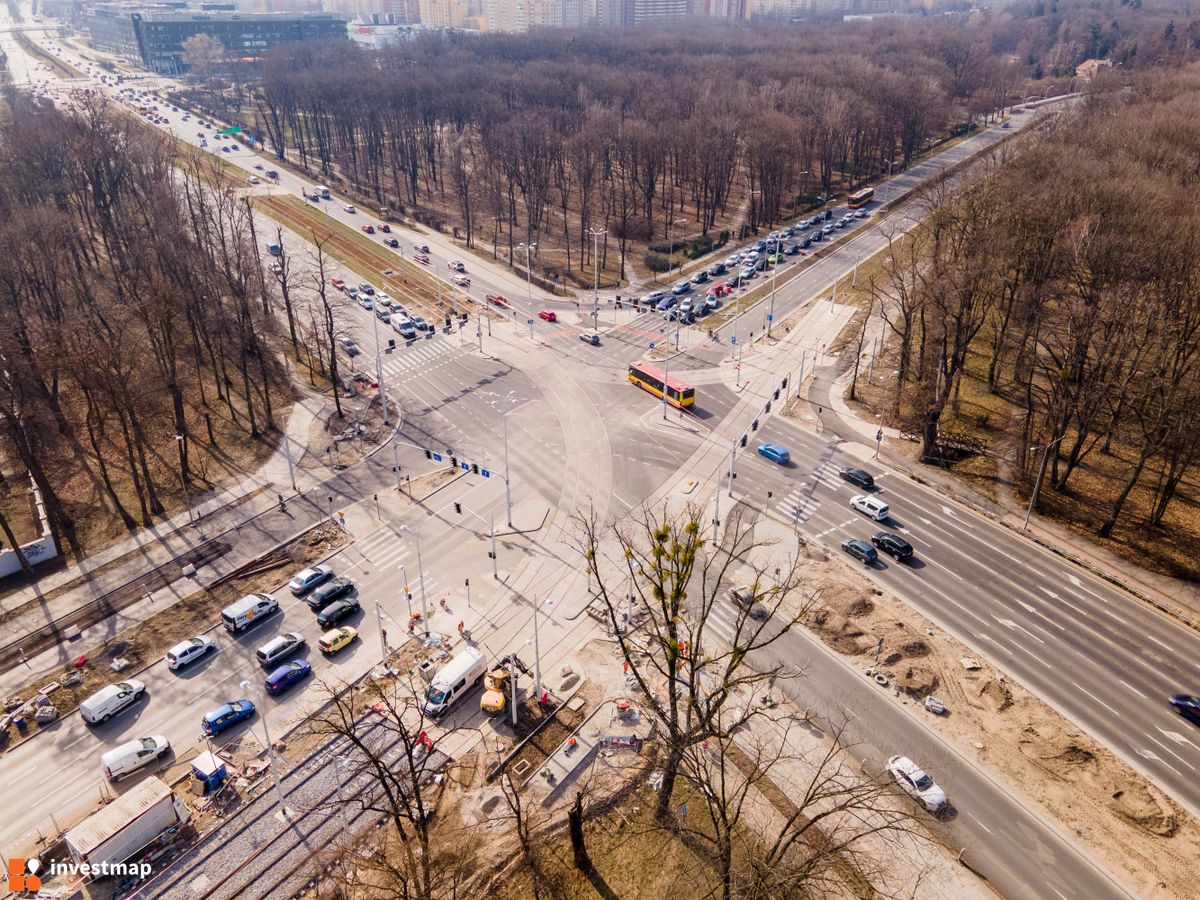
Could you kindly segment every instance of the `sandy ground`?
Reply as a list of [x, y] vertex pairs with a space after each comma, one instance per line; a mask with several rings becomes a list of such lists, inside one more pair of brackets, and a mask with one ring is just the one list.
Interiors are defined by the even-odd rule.
[[[807, 549], [807, 566], [814, 585], [824, 588], [825, 605], [812, 614], [808, 625], [833, 649], [856, 660], [863, 671], [872, 664], [878, 636], [885, 640], [879, 667], [897, 690], [887, 689], [895, 702], [906, 704], [962, 753], [1032, 800], [1046, 818], [1059, 821], [1092, 857], [1103, 862], [1137, 897], [1150, 898], [1196, 896], [1194, 873], [1200, 854], [1200, 831], [1195, 820], [1109, 750], [894, 597], [865, 586], [841, 560], [831, 559], [820, 550]], [[945, 701], [949, 715], [933, 717], [917, 703], [929, 694]]]

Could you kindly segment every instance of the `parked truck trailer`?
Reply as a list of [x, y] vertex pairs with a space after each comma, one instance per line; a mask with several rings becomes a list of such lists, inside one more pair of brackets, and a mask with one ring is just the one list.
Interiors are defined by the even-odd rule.
[[66, 834], [66, 844], [76, 864], [86, 863], [93, 869], [120, 864], [148, 846], [170, 829], [186, 823], [190, 815], [188, 808], [162, 780], [151, 776], [137, 784], [112, 803], [90, 816]]

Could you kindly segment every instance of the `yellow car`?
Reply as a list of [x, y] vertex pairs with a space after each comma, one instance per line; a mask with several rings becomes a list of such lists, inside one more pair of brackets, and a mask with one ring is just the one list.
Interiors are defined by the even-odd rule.
[[357, 638], [357, 630], [349, 626], [341, 626], [322, 633], [318, 643], [321, 652], [327, 656], [335, 653], [352, 643]]

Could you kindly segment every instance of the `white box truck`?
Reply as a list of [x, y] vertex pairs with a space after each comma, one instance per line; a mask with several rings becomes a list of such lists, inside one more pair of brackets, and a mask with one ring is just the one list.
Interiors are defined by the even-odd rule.
[[97, 867], [104, 865], [112, 866], [127, 860], [172, 828], [187, 822], [190, 816], [188, 808], [161, 779], [150, 777], [138, 783], [113, 802], [68, 831], [65, 838], [68, 849], [76, 863]]
[[469, 646], [464, 648], [434, 675], [427, 690], [424, 710], [427, 715], [434, 717], [441, 715], [475, 686], [481, 683], [487, 671], [487, 664], [481, 650]]

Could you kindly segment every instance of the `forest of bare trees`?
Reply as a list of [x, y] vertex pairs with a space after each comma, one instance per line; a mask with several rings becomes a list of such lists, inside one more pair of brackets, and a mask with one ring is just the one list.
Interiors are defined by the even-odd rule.
[[1126, 66], [1189, 54], [1195, 42], [1154, 34], [1161, 16], [1133, 1], [1104, 10], [1068, 3], [1008, 7], [1001, 13], [955, 18], [732, 28], [697, 24], [664, 30], [542, 31], [520, 36], [432, 36], [373, 54], [347, 42], [280, 47], [267, 62], [252, 119], [274, 148], [325, 178], [342, 178], [376, 203], [457, 232], [468, 244], [503, 248], [510, 260], [519, 242], [536, 244], [539, 270], [591, 282], [593, 241], [589, 229], [603, 230], [601, 267], [625, 280], [631, 264], [656, 268], [646, 250], [702, 253], [722, 231], [769, 226], [816, 202], [819, 195], [841, 192], [907, 164], [934, 141], [991, 116], [1016, 101], [1069, 86], [1077, 63], [1091, 57], [1116, 57]]
[[40, 490], [55, 533], [77, 549], [78, 525], [104, 529], [117, 522], [130, 529], [153, 523], [188, 483], [193, 492], [206, 488], [264, 446], [260, 439], [276, 428], [280, 404], [290, 400], [281, 359], [270, 343], [273, 319], [247, 205], [208, 163], [177, 157], [174, 144], [153, 135], [94, 95], [79, 98], [77, 111], [66, 115], [13, 94], [0, 109], [0, 353], [0, 432], [4, 462], [2, 476], [14, 499], [24, 498], [28, 472]]
[[1200, 454], [1200, 224], [1196, 159], [1200, 157], [1200, 67], [1176, 71], [1144, 73], [1130, 87], [1097, 85], [1072, 112], [1058, 116], [961, 191], [939, 186], [927, 197], [931, 214], [925, 227], [908, 238], [895, 238], [872, 287], [897, 363], [887, 405], [892, 416], [919, 436], [924, 457], [937, 456], [945, 418], [963, 422], [960, 394], [972, 385], [1004, 402], [995, 452], [1006, 460], [1017, 484], [1032, 485], [1044, 455], [1047, 461], [1041, 498], [1084, 498], [1077, 520], [1105, 538], [1119, 526], [1161, 535]]

